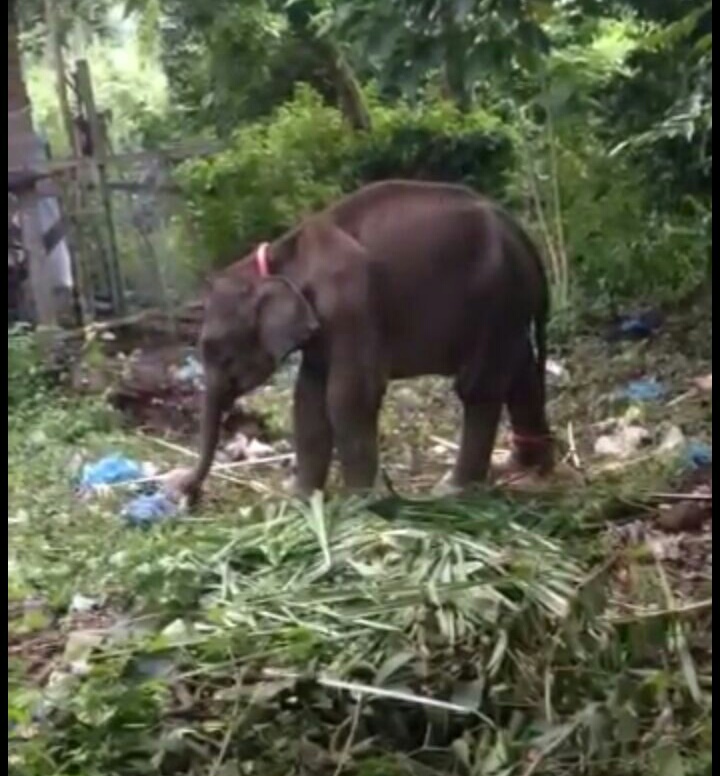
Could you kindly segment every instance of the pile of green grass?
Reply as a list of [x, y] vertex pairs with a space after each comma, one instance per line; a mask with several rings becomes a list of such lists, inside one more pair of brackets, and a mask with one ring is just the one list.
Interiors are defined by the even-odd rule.
[[[639, 601], [633, 611], [620, 610], [614, 596], [613, 570], [633, 559], [607, 557], [591, 498], [520, 501], [492, 496], [466, 501], [280, 501], [235, 491], [211, 510], [146, 531], [128, 528], [118, 518], [118, 499], [81, 501], [72, 493], [73, 458], [118, 450], [143, 455], [143, 445], [120, 434], [101, 406], [72, 404], [49, 394], [43, 402], [22, 402], [8, 419], [8, 562], [9, 638], [15, 647], [8, 665], [9, 772], [25, 776], [258, 775], [565, 776], [678, 776], [710, 772], [712, 661], [702, 650], [700, 607], [676, 606], [660, 563], [654, 590], [665, 612]], [[100, 611], [84, 619], [68, 612], [77, 594], [97, 599]], [[47, 672], [29, 671], [34, 644], [49, 643]]]

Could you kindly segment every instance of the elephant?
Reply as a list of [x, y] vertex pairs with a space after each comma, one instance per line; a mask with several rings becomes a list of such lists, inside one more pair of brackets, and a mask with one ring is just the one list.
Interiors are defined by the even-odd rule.
[[294, 441], [296, 456], [295, 492], [303, 496], [325, 488], [334, 449], [337, 453], [345, 488], [352, 493], [374, 488], [378, 473], [378, 416], [388, 381], [431, 375], [451, 377], [463, 410], [461, 442], [450, 482], [459, 490], [486, 481], [502, 409], [507, 406], [514, 439], [511, 466], [547, 472], [553, 467], [553, 441], [546, 413], [546, 333], [549, 310], [548, 281], [539, 252], [519, 223], [497, 204], [462, 185], [422, 181], [390, 180], [366, 185], [307, 218], [296, 227], [221, 271], [210, 283], [199, 342], [207, 382], [201, 415], [201, 449], [196, 466], [187, 475], [183, 490], [192, 503], [198, 500], [218, 444], [222, 416], [237, 398], [264, 384], [288, 355], [300, 351], [300, 365], [293, 398]]

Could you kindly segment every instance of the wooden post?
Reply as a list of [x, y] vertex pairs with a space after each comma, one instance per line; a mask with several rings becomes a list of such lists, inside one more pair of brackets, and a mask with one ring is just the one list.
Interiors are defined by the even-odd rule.
[[[30, 104], [23, 76], [21, 59], [19, 54], [16, 12], [16, 2], [9, 2], [8, 7], [8, 165], [13, 168], [26, 170], [30, 174], [36, 172], [36, 142], [30, 110]], [[34, 310], [37, 322], [44, 326], [54, 326], [57, 322], [49, 264], [43, 242], [34, 186], [27, 186], [28, 190], [19, 200], [23, 248], [27, 253]]]
[[76, 148], [74, 124], [68, 94], [66, 70], [62, 47], [62, 42], [57, 11], [57, 0], [45, 0], [45, 14], [48, 31], [49, 45], [55, 71], [56, 87], [61, 115], [71, 157], [76, 155]]
[[107, 268], [114, 311], [120, 315], [125, 313], [125, 300], [123, 280], [120, 265], [119, 254], [113, 216], [111, 199], [108, 183], [106, 162], [107, 158], [104, 134], [96, 106], [89, 67], [86, 60], [77, 60], [75, 77], [77, 92], [82, 106], [85, 110], [90, 129], [91, 149], [91, 158], [100, 195], [106, 229]]
[[23, 245], [28, 255], [29, 275], [32, 294], [32, 306], [34, 310], [36, 322], [41, 326], [52, 327], [57, 326], [57, 313], [48, 257], [43, 243], [41, 226], [38, 208], [38, 198], [36, 189], [20, 197], [20, 215], [22, 238]]

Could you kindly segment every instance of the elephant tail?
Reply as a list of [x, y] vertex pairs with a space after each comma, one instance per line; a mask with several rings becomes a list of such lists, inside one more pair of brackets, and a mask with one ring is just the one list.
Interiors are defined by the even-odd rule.
[[[546, 376], [548, 352], [547, 343], [547, 331], [550, 312], [550, 295], [549, 288], [543, 265], [541, 266], [542, 274], [542, 295], [539, 307], [534, 319], [534, 328], [537, 366], [539, 374], [540, 385], [542, 386], [542, 396], [543, 404], [545, 401], [546, 387]], [[539, 254], [536, 249], [538, 261], [542, 262]]]
[[496, 206], [496, 212], [509, 230], [524, 249], [526, 257], [536, 270], [540, 294], [532, 319], [534, 334], [537, 366], [543, 394], [543, 403], [545, 399], [546, 373], [548, 353], [547, 342], [547, 333], [551, 304], [551, 294], [544, 260], [535, 242], [517, 220], [501, 207]]

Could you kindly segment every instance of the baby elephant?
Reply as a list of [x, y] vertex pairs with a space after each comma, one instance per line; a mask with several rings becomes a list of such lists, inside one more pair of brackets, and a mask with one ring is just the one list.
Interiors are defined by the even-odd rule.
[[300, 350], [302, 361], [294, 395], [294, 434], [297, 459], [296, 489], [303, 495], [324, 488], [334, 447], [337, 451], [346, 488], [356, 491], [373, 487], [378, 470], [378, 415], [388, 381], [424, 375], [452, 376], [464, 411], [461, 445], [451, 480], [459, 489], [486, 478], [503, 405], [507, 406], [515, 439], [513, 462], [522, 468], [551, 469], [553, 447], [545, 410], [546, 325], [548, 316], [548, 283], [538, 251], [521, 227], [500, 207], [462, 186], [397, 180], [368, 185], [302, 222], [298, 227], [227, 268], [211, 282], [199, 344], [206, 374], [199, 461], [183, 485], [191, 501], [197, 500], [217, 447], [221, 420], [236, 398], [263, 384], [288, 354]]

